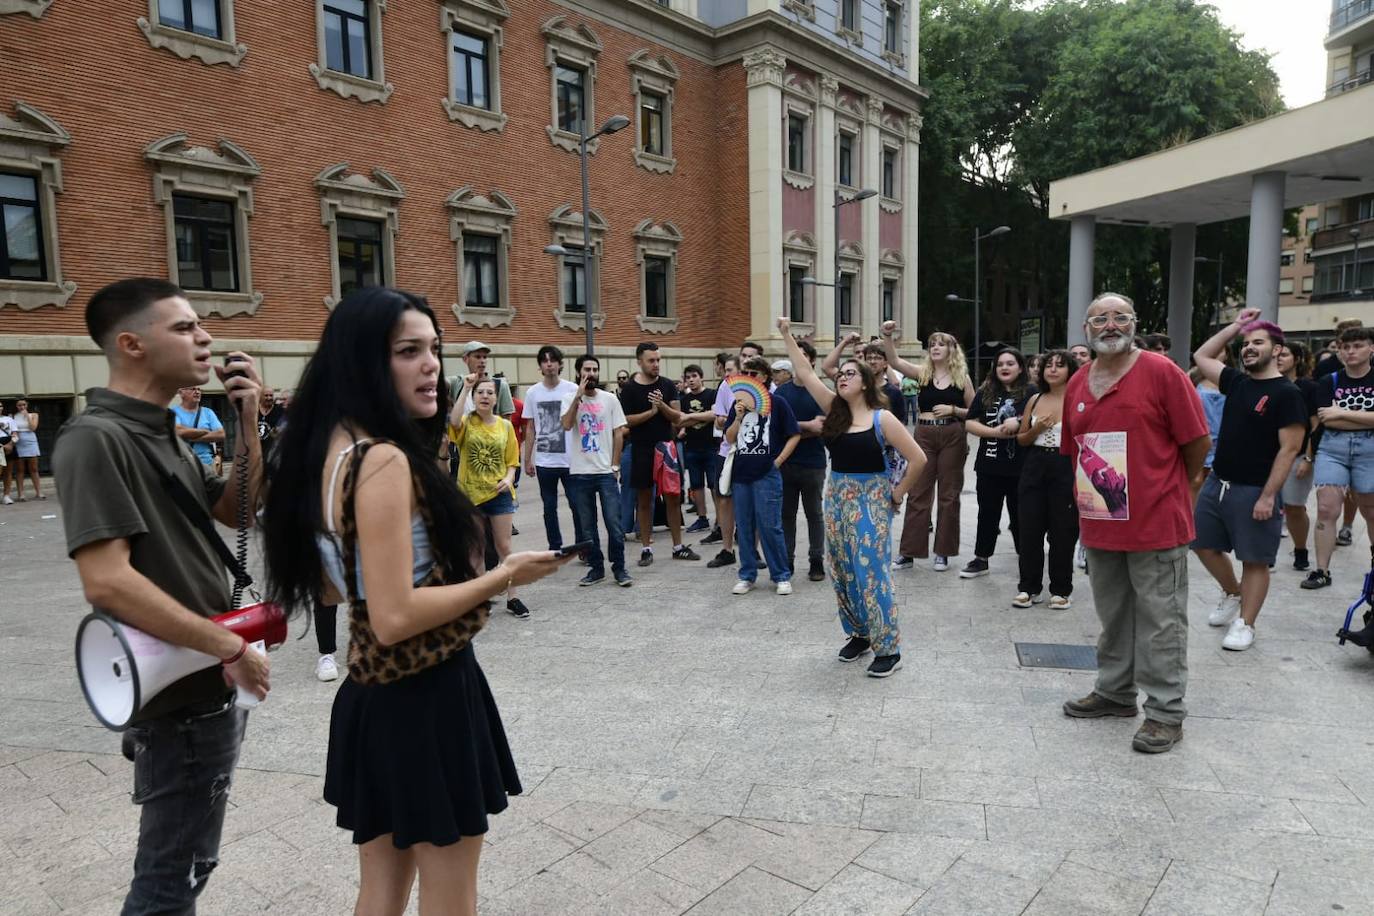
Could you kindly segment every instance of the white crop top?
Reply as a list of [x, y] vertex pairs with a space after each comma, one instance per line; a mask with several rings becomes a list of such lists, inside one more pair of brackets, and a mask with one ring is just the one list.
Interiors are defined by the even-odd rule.
[[[1058, 448], [1061, 441], [1062, 422], [1053, 424], [1050, 428], [1039, 433], [1035, 439], [1032, 445], [1049, 448]], [[1030, 421], [1034, 424], [1038, 419], [1033, 413]]]

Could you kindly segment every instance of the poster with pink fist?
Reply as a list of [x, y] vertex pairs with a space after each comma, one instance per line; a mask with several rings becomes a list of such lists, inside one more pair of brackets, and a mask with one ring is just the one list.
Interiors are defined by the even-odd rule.
[[1080, 518], [1108, 520], [1129, 520], [1129, 508], [1127, 470], [1127, 433], [1123, 431], [1084, 434], [1075, 437], [1079, 448], [1076, 470], [1076, 502]]

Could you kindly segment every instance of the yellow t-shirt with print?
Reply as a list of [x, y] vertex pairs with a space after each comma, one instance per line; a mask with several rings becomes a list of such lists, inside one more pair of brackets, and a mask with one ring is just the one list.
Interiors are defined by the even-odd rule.
[[499, 416], [496, 423], [486, 425], [476, 413], [466, 415], [461, 426], [448, 426], [449, 439], [460, 449], [458, 486], [474, 504], [481, 504], [497, 496], [497, 485], [506, 475], [509, 468], [519, 466], [519, 452], [514, 429], [509, 420]]

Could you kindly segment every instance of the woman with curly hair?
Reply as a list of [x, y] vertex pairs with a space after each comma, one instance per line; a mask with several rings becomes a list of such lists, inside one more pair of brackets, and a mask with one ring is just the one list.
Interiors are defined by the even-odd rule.
[[967, 579], [986, 575], [999, 536], [1004, 503], [1014, 547], [1019, 553], [1019, 514], [1018, 485], [1026, 455], [1025, 449], [1018, 446], [1017, 434], [1026, 400], [1037, 391], [1028, 381], [1025, 358], [1018, 350], [1007, 348], [997, 354], [971, 406], [965, 428], [977, 438], [975, 463], [978, 515], [974, 557], [958, 574]]
[[[925, 458], [905, 427], [890, 410], [870, 367], [853, 357], [839, 365], [833, 392], [821, 381], [790, 332], [790, 321], [784, 316], [777, 321], [797, 378], [825, 413], [820, 435], [830, 454], [831, 470], [825, 489], [825, 544], [842, 627], [849, 638], [837, 657], [843, 662], [853, 662], [871, 650], [876, 655], [867, 672], [872, 677], [888, 677], [901, 666], [900, 643], [894, 592], [889, 571], [892, 517], [925, 465]], [[909, 464], [895, 486], [888, 471], [887, 447], [895, 449]]]
[[1045, 567], [1045, 542], [1048, 537], [1050, 609], [1061, 610], [1071, 607], [1073, 556], [1078, 534], [1078, 517], [1074, 494], [1074, 466], [1072, 460], [1060, 452], [1064, 390], [1078, 365], [1068, 350], [1056, 349], [1043, 354], [1040, 391], [1028, 401], [1019, 421], [1016, 441], [1027, 452], [1019, 482], [1020, 535], [1018, 545], [1020, 578], [1018, 592], [1011, 602], [1014, 607], [1027, 608], [1041, 600]]

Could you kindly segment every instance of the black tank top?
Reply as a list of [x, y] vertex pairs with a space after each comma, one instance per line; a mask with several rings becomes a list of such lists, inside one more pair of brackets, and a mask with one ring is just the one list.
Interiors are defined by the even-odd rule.
[[962, 389], [952, 384], [945, 388], [938, 388], [932, 384], [921, 387], [918, 396], [918, 408], [920, 413], [932, 413], [936, 405], [945, 404], [960, 408], [964, 407], [964, 393]]
[[859, 474], [885, 472], [886, 464], [875, 431], [869, 430], [845, 433], [833, 439], [825, 440], [831, 459], [831, 468], [834, 472]]

